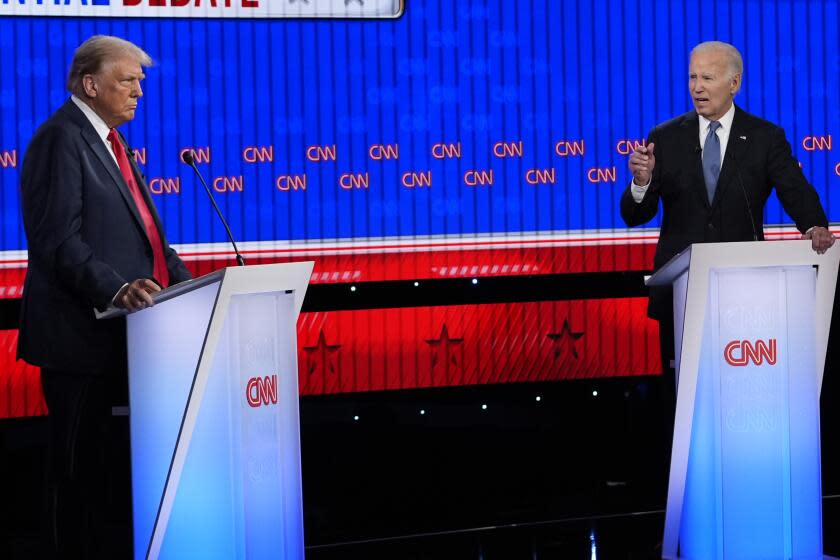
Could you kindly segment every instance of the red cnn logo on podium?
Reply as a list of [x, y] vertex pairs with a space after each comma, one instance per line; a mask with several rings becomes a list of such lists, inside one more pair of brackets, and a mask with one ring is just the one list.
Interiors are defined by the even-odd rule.
[[250, 406], [256, 408], [264, 405], [277, 404], [278, 399], [277, 384], [277, 374], [269, 376], [262, 377], [253, 377], [249, 379], [246, 388], [246, 400]]
[[777, 360], [777, 343], [776, 339], [769, 339], [769, 341], [757, 340], [754, 344], [746, 340], [733, 340], [726, 345], [724, 352], [724, 356], [727, 363], [732, 366], [746, 366], [750, 362], [758, 366], [762, 365], [766, 359], [767, 365], [775, 365]]

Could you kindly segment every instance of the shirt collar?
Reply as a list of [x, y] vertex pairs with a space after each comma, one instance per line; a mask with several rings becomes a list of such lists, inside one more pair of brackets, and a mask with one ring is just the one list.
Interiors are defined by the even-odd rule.
[[87, 118], [97, 133], [108, 146], [110, 145], [107, 140], [108, 135], [111, 130], [100, 116], [86, 103], [74, 95], [71, 95], [71, 99]]
[[[722, 130], [730, 131], [734, 119], [735, 109], [734, 102], [727, 111], [718, 121], [721, 125]], [[711, 121], [705, 117], [698, 114], [699, 120], [699, 130], [703, 133], [707, 132]]]

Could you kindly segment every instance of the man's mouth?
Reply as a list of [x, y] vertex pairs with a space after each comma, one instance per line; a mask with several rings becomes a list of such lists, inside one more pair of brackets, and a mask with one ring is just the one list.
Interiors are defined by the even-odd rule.
[[704, 97], [699, 97], [695, 98], [695, 100], [696, 103], [705, 103], [709, 101], [709, 99]]

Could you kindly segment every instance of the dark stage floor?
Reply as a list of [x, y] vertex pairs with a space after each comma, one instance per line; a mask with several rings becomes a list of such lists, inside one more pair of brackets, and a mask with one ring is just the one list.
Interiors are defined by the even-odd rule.
[[[487, 527], [377, 539], [319, 544], [306, 547], [307, 560], [363, 559], [368, 560], [514, 560], [518, 559], [539, 560], [653, 559], [660, 558], [664, 512], [660, 510], [594, 517], [547, 521], [518, 525]], [[826, 555], [840, 556], [840, 495], [824, 498], [824, 537]], [[19, 535], [12, 541], [8, 541], [1, 550], [3, 558], [16, 559], [49, 558], [36, 535]]]
[[[359, 559], [528, 559], [657, 558], [660, 552], [667, 478], [666, 428], [660, 375], [642, 378], [534, 383], [343, 395], [301, 399], [305, 534], [308, 560]], [[46, 421], [42, 418], [0, 421], [0, 560], [44, 558], [43, 537]], [[840, 413], [826, 403], [836, 402], [836, 377], [827, 375], [823, 390], [822, 423], [825, 554], [840, 557], [840, 462], [835, 441]], [[116, 511], [130, 511], [127, 498], [115, 493]], [[128, 468], [116, 468], [127, 482]], [[114, 419], [127, 431], [125, 417]], [[115, 522], [128, 526], [128, 516]]]
[[[660, 558], [664, 510], [548, 521], [519, 525], [480, 528], [442, 533], [408, 536], [396, 538], [331, 544], [307, 547], [307, 560], [370, 559], [435, 560], [459, 559], [470, 560], [570, 560], [574, 559], [595, 560], [614, 559], [631, 560]], [[824, 497], [824, 545], [826, 555], [837, 556], [840, 550], [840, 496]]]
[[308, 560], [329, 560], [349, 558], [422, 560], [441, 559], [505, 560], [510, 559], [551, 559], [655, 558], [659, 557], [664, 511], [654, 511], [629, 514], [539, 522], [530, 524], [480, 528], [442, 533], [409, 536], [389, 539], [313, 546], [307, 548]]

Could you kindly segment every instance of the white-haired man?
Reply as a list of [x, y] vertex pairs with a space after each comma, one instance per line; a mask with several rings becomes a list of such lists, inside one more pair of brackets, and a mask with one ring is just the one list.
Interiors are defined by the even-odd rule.
[[[21, 178], [22, 209], [29, 259], [21, 311], [18, 357], [41, 368], [42, 385], [49, 411], [51, 440], [51, 530], [59, 556], [77, 558], [121, 557], [131, 555], [130, 532], [114, 542], [108, 528], [114, 512], [108, 510], [113, 453], [107, 446], [113, 438], [109, 431], [112, 405], [125, 404], [127, 375], [124, 320], [96, 321], [94, 311], [114, 305], [133, 311], [152, 304], [151, 293], [190, 277], [190, 273], [169, 245], [144, 180], [117, 127], [133, 119], [142, 90], [143, 67], [152, 64], [148, 55], [136, 45], [116, 37], [96, 36], [85, 41], [75, 52], [67, 82], [72, 97], [38, 128], [24, 156]], [[119, 468], [126, 469], [127, 457], [118, 457]], [[130, 512], [118, 512], [118, 517], [130, 519]]]
[[[804, 176], [780, 127], [745, 112], [733, 103], [742, 83], [743, 63], [738, 49], [726, 43], [712, 41], [699, 44], [691, 52], [689, 67], [689, 90], [695, 109], [659, 125], [650, 132], [645, 146], [635, 150], [628, 163], [634, 178], [623, 193], [620, 204], [621, 214], [628, 226], [644, 224], [655, 217], [661, 204], [663, 211], [662, 225], [654, 260], [654, 269], [658, 269], [676, 254], [694, 243], [762, 240], [764, 205], [774, 186], [783, 207], [805, 238], [811, 238], [814, 251], [823, 252], [834, 243], [834, 237], [827, 228], [828, 222], [816, 192]], [[672, 297], [670, 289], [651, 289], [648, 315], [660, 321], [664, 371], [668, 371], [673, 356]]]
[[[646, 145], [635, 150], [628, 163], [634, 178], [624, 192], [620, 202], [621, 215], [629, 227], [643, 224], [654, 218], [662, 205], [662, 223], [653, 265], [656, 270], [692, 243], [763, 240], [764, 205], [774, 187], [782, 205], [805, 238], [811, 238], [813, 250], [822, 253], [834, 243], [834, 237], [828, 229], [828, 221], [815, 190], [804, 177], [781, 128], [744, 111], [734, 104], [734, 98], [741, 86], [743, 73], [742, 57], [736, 48], [724, 42], [711, 41], [698, 44], [691, 52], [689, 67], [689, 88], [694, 110], [654, 127], [649, 134]], [[648, 315], [659, 321], [661, 357], [664, 376], [664, 448], [670, 450], [675, 392], [673, 370], [674, 348], [673, 297], [671, 288], [651, 288]]]

